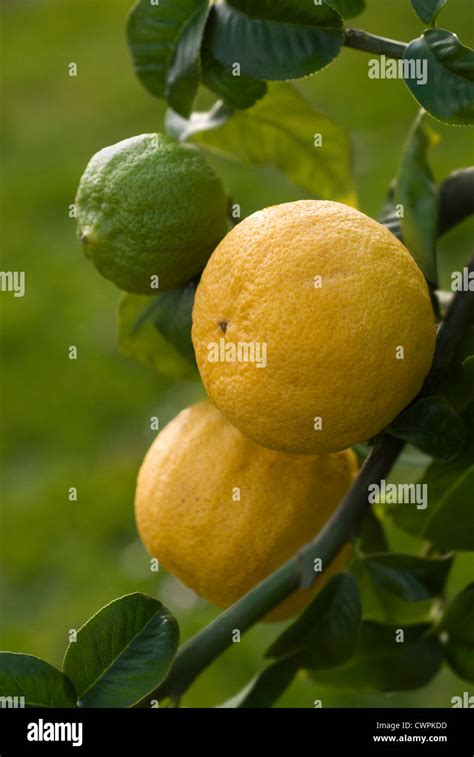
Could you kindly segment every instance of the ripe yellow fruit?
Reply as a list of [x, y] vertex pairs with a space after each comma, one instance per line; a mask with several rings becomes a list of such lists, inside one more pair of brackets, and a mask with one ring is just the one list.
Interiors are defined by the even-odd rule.
[[209, 397], [233, 425], [256, 442], [271, 449], [302, 454], [336, 452], [373, 437], [389, 424], [418, 393], [432, 362], [435, 340], [435, 322], [425, 279], [407, 249], [385, 227], [355, 209], [340, 203], [324, 201], [300, 201], [267, 208], [243, 220], [217, 246], [206, 266], [196, 294], [193, 315], [193, 341], [200, 373]]
[[[208, 400], [184, 410], [160, 432], [147, 454], [139, 473], [135, 502], [136, 518], [139, 534], [146, 548], [167, 570], [200, 595], [216, 605], [225, 607], [233, 603], [287, 560], [304, 544], [311, 540], [329, 518], [353, 480], [357, 470], [355, 455], [351, 450], [327, 456], [292, 456], [259, 447], [233, 427]], [[282, 602], [267, 618], [273, 620], [289, 617], [301, 609], [327, 578], [344, 568], [351, 554], [351, 546], [345, 545], [312, 590], [299, 590]]]

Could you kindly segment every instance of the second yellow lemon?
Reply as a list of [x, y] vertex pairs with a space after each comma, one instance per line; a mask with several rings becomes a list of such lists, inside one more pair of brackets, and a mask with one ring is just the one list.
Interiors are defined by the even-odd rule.
[[[311, 540], [331, 516], [356, 474], [357, 464], [352, 451], [318, 457], [285, 455], [259, 447], [230, 425], [212, 404], [206, 401], [186, 409], [162, 430], [146, 455], [138, 477], [135, 505], [138, 530], [145, 547], [171, 573], [203, 597], [223, 608], [233, 603], [287, 560], [302, 546]], [[267, 619], [276, 620], [295, 614], [308, 602], [321, 582], [345, 567], [352, 549], [346, 544], [324, 572], [315, 589], [299, 590], [281, 603]]]
[[382, 225], [351, 207], [339, 203], [322, 201], [300, 201], [267, 208], [240, 222], [219, 244], [209, 260], [197, 291], [193, 314], [193, 339], [199, 370], [209, 396], [229, 421], [254, 441], [269, 448], [288, 452], [309, 454], [339, 451], [376, 435], [417, 395], [432, 362], [435, 338], [435, 324], [427, 286], [422, 273], [403, 244]]

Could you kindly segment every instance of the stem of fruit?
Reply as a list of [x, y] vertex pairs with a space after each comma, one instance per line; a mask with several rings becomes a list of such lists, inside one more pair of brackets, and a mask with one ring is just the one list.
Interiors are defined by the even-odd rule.
[[[147, 707], [151, 699], [178, 698], [202, 672], [225, 650], [232, 645], [232, 636], [235, 629], [243, 633], [268, 613], [276, 605], [301, 586], [310, 587], [319, 575], [313, 569], [315, 559], [320, 558], [324, 566], [328, 565], [344, 544], [355, 537], [364, 515], [369, 508], [368, 486], [387, 477], [405, 443], [387, 436], [375, 446], [362, 467], [357, 478], [341, 502], [338, 508], [314, 541], [307, 545], [281, 567], [220, 615], [209, 625], [180, 648], [166, 680], [138, 703], [135, 707]], [[446, 364], [447, 358], [451, 356], [473, 317], [473, 293], [459, 292], [454, 297], [447, 315], [438, 332], [433, 372], [438, 374], [437, 366]]]
[[362, 30], [350, 28], [346, 28], [345, 33], [344, 46], [370, 53], [379, 55], [383, 54], [391, 58], [402, 59], [408, 44], [405, 43], [370, 34]]

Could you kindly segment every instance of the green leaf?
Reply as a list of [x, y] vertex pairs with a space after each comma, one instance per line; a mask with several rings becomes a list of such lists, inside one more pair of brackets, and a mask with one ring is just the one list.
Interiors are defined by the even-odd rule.
[[169, 290], [164, 292], [155, 298], [151, 307], [150, 315], [156, 328], [191, 365], [195, 365], [195, 355], [191, 338], [192, 314], [196, 286], [195, 282], [190, 282], [181, 289]]
[[344, 18], [352, 18], [360, 14], [364, 10], [366, 5], [365, 0], [325, 0], [325, 3], [331, 7]]
[[204, 31], [210, 8], [206, 0], [195, 2], [196, 8], [185, 25], [180, 36], [179, 42], [169, 63], [166, 88], [166, 98], [172, 108], [186, 118], [191, 114], [193, 105], [198, 89], [200, 81], [200, 52]]
[[128, 20], [127, 29], [128, 41], [136, 74], [147, 90], [157, 97], [168, 97], [175, 110], [183, 111], [184, 115], [188, 115], [199, 84], [199, 50], [209, 5], [207, 0], [160, 0], [159, 5], [152, 5], [150, 0], [139, 0], [131, 10]]
[[356, 644], [361, 618], [361, 605], [356, 582], [350, 575], [342, 573], [332, 578], [316, 596], [295, 622], [286, 629], [267, 651], [266, 657], [282, 657], [297, 652], [301, 666], [313, 668], [325, 668], [340, 664], [351, 656]]
[[239, 62], [242, 72], [256, 79], [283, 80], [301, 78], [326, 66], [340, 51], [344, 37], [341, 17], [327, 5], [315, 5], [304, 0], [281, 0], [277, 3], [267, 0], [225, 0], [213, 6], [206, 32], [206, 40], [214, 57], [228, 68]]
[[453, 599], [450, 602], [446, 608], [440, 626], [441, 630], [445, 630], [453, 637], [468, 644], [474, 644], [474, 581], [467, 586]]
[[173, 616], [157, 599], [135, 592], [115, 600], [100, 610], [79, 629], [76, 642], [71, 642], [66, 651], [63, 668], [74, 684], [78, 693], [80, 707], [129, 707], [155, 688], [167, 675], [178, 646], [179, 636], [178, 624]]
[[427, 623], [404, 627], [404, 642], [396, 640], [400, 627], [365, 621], [362, 625], [357, 648], [353, 657], [343, 665], [329, 670], [318, 670], [310, 675], [318, 683], [345, 689], [361, 691], [400, 691], [420, 688], [428, 683], [436, 674], [441, 666], [443, 655], [441, 644], [436, 636], [426, 636], [431, 627]]
[[474, 124], [474, 51], [461, 44], [456, 34], [443, 29], [428, 29], [422, 36], [409, 43], [404, 55], [404, 60], [413, 61], [412, 67], [418, 61], [427, 66], [427, 82], [421, 83], [424, 78], [411, 75], [405, 77], [405, 82], [415, 98], [430, 114], [442, 122], [454, 125]]
[[298, 670], [298, 664], [295, 658], [286, 658], [272, 664], [265, 669], [247, 686], [240, 692], [220, 707], [227, 708], [271, 708], [288, 687], [292, 681]]
[[[274, 84], [269, 87], [269, 94], [250, 109], [235, 113], [231, 119], [216, 129], [195, 134], [192, 141], [222, 156], [253, 164], [268, 164], [276, 166], [296, 185], [318, 197], [336, 200], [354, 205], [356, 200], [352, 171], [352, 161], [349, 139], [344, 129], [319, 112], [289, 84]], [[314, 147], [314, 134], [322, 134], [322, 147]]]
[[448, 633], [445, 651], [448, 662], [455, 673], [465, 680], [474, 683], [474, 582], [465, 587], [448, 605], [441, 622], [440, 628]]
[[230, 67], [223, 65], [213, 56], [208, 46], [204, 45], [201, 51], [202, 75], [202, 83], [209, 89], [216, 94], [228, 105], [234, 108], [243, 109], [250, 107], [258, 100], [266, 94], [267, 90], [266, 82], [254, 79], [244, 74], [234, 76]]
[[429, 147], [437, 142], [437, 137], [425, 124], [423, 111], [417, 119], [404, 149], [395, 190], [395, 204], [402, 206], [404, 211], [401, 221], [401, 231], [403, 240], [426, 277], [433, 285], [437, 284], [436, 242], [438, 225], [438, 192], [432, 173], [427, 161], [426, 154]]
[[398, 596], [410, 602], [418, 602], [435, 597], [440, 593], [445, 583], [452, 565], [452, 558], [447, 558], [436, 560], [431, 560], [409, 555], [389, 553], [389, 554], [372, 555], [363, 559], [363, 564], [375, 585]]
[[445, 650], [446, 659], [451, 669], [462, 679], [470, 683], [474, 683], [474, 644], [464, 644], [455, 640], [450, 640], [447, 644]]
[[434, 600], [430, 599], [416, 602], [409, 602], [393, 593], [382, 588], [373, 582], [365, 566], [363, 557], [353, 561], [350, 570], [357, 582], [362, 603], [364, 620], [369, 620], [403, 628], [410, 625], [431, 622]]
[[440, 550], [452, 550], [465, 551], [474, 550], [474, 526], [471, 503], [474, 486], [474, 463], [467, 466], [462, 460], [449, 463], [435, 462], [431, 464], [420, 482], [426, 484], [428, 495], [428, 506], [426, 510], [418, 510], [412, 505], [405, 504], [397, 506], [393, 515], [395, 523], [401, 528], [418, 537], [430, 541]]
[[469, 355], [460, 362], [451, 366], [446, 379], [440, 387], [440, 392], [441, 390], [457, 413], [463, 413], [466, 409], [474, 400], [474, 355]]
[[417, 447], [427, 454], [437, 458], [448, 460], [456, 456], [462, 449], [466, 441], [466, 427], [461, 417], [454, 410], [446, 398], [435, 396], [421, 398], [399, 415], [387, 430], [392, 436], [410, 443]]
[[161, 295], [156, 298], [126, 293], [121, 296], [118, 307], [118, 342], [120, 350], [125, 356], [133, 358], [163, 375], [175, 379], [197, 377], [196, 371], [185, 357], [158, 330], [153, 322], [153, 309], [155, 302]]
[[76, 706], [76, 693], [74, 687], [68, 677], [48, 663], [36, 657], [26, 654], [20, 654], [8, 652], [0, 652], [0, 696], [7, 699], [3, 707], [14, 706], [8, 703], [8, 699], [17, 697], [24, 698], [20, 706], [31, 707], [71, 708]]
[[437, 17], [442, 7], [446, 4], [447, 0], [411, 0], [413, 8], [420, 19], [425, 23], [430, 25], [434, 25]]

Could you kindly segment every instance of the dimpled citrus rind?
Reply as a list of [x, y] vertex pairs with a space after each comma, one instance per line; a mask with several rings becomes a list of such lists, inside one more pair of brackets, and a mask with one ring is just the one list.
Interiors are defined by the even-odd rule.
[[[336, 452], [375, 436], [399, 414], [417, 394], [432, 363], [435, 341], [435, 324], [428, 289], [423, 275], [404, 245], [381, 224], [345, 204], [323, 201], [301, 201], [269, 207], [243, 220], [218, 244], [203, 273], [195, 298], [192, 334], [199, 370], [208, 395], [230, 422], [251, 439], [268, 448], [299, 454]], [[210, 346], [223, 343], [266, 345], [266, 367], [258, 367], [257, 362], [210, 361]]]
[[[356, 457], [351, 450], [328, 456], [292, 456], [259, 447], [229, 424], [209, 400], [184, 410], [160, 432], [146, 455], [138, 476], [135, 505], [137, 527], [145, 548], [172, 574], [202, 597], [221, 607], [228, 607], [276, 569], [315, 536], [333, 513], [357, 473]], [[274, 620], [292, 616], [308, 602], [322, 582], [345, 567], [351, 555], [351, 546], [345, 545], [334, 559], [315, 587], [309, 590], [299, 590], [281, 603], [266, 619]]]
[[228, 230], [226, 196], [222, 184], [200, 151], [194, 146], [181, 143], [161, 134], [143, 134], [122, 141], [101, 150], [92, 157], [80, 181], [76, 199], [78, 237], [82, 240], [85, 252], [102, 274], [126, 291], [145, 294], [156, 294], [154, 275], [159, 277], [159, 291], [178, 287], [200, 272], [212, 251]]

